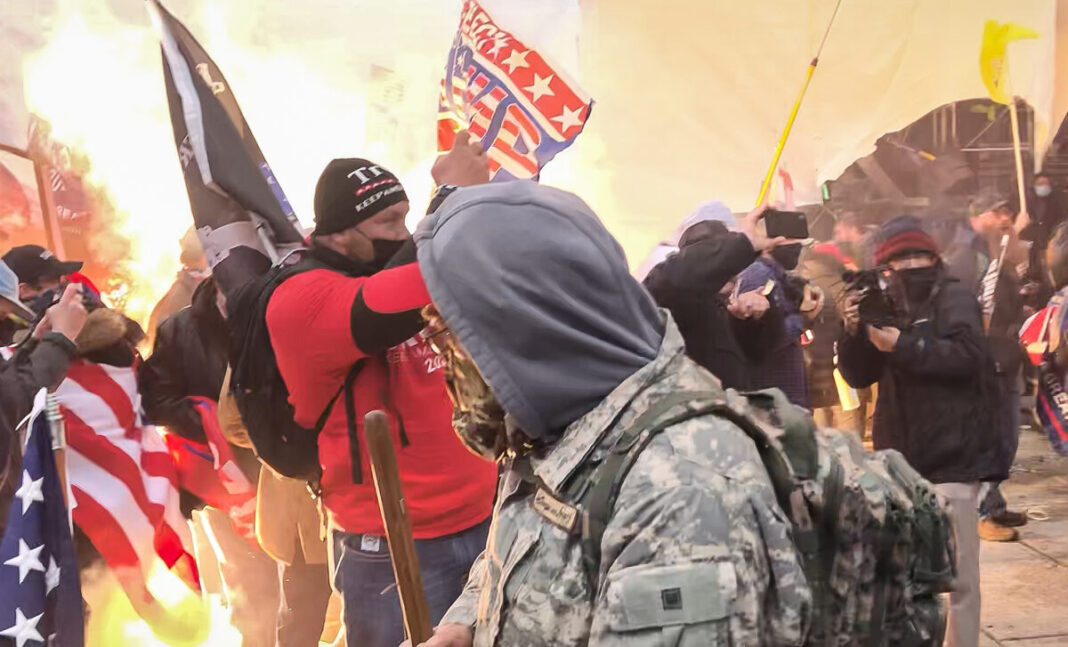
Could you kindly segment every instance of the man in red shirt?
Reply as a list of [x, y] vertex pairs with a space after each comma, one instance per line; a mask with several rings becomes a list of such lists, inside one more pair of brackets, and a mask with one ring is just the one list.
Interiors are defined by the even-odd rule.
[[[310, 429], [329, 408], [319, 439], [322, 497], [329, 515], [332, 538], [331, 566], [334, 586], [341, 594], [348, 647], [394, 647], [404, 639], [403, 620], [365, 445], [362, 419], [370, 410], [386, 410], [394, 433], [401, 479], [432, 620], [436, 623], [461, 592], [469, 567], [484, 548], [496, 482], [496, 466], [465, 450], [452, 429], [452, 405], [445, 388], [442, 365], [421, 334], [424, 324], [419, 310], [430, 301], [415, 262], [415, 248], [404, 222], [410, 205], [398, 179], [383, 167], [363, 159], [337, 159], [329, 163], [317, 183], [315, 198], [315, 229], [308, 254], [317, 268], [291, 276], [275, 289], [267, 306], [266, 321], [280, 372], [288, 387], [297, 422]], [[435, 179], [440, 186], [488, 182], [487, 160], [480, 145], [462, 136], [454, 150], [435, 165]]]

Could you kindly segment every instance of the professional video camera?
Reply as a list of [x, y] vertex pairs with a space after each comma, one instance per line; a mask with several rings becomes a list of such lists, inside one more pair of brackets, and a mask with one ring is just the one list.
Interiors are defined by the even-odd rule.
[[842, 276], [847, 285], [846, 291], [855, 295], [858, 306], [860, 324], [868, 324], [878, 327], [892, 326], [901, 328], [906, 318], [902, 310], [895, 302], [889, 290], [888, 271], [884, 266], [865, 270], [844, 272]]

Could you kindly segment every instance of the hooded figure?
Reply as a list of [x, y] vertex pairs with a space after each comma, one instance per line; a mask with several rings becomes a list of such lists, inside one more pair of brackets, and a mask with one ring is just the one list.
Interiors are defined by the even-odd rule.
[[[799, 644], [810, 597], [787, 529], [753, 442], [738, 428], [721, 418], [703, 415], [669, 425], [646, 445], [622, 483], [603, 534], [598, 571], [587, 574], [577, 536], [560, 519], [575, 511], [563, 493], [581, 485], [592, 467], [644, 413], [677, 414], [689, 409], [685, 400], [663, 402], [669, 395], [687, 391], [722, 392], [717, 381], [685, 355], [681, 336], [673, 321], [629, 274], [623, 251], [586, 204], [574, 195], [525, 181], [460, 189], [416, 232], [420, 267], [436, 311], [430, 314], [435, 348], [444, 356], [454, 401], [478, 390], [469, 382], [485, 380], [493, 407], [507, 421], [495, 429], [509, 438], [495, 446], [505, 468], [486, 552], [476, 563], [464, 593], [449, 610], [430, 645], [579, 645], [658, 640], [665, 630], [684, 644], [714, 644], [729, 636], [734, 644]], [[467, 371], [455, 365], [466, 358], [478, 368]], [[661, 605], [661, 589], [671, 594]]]

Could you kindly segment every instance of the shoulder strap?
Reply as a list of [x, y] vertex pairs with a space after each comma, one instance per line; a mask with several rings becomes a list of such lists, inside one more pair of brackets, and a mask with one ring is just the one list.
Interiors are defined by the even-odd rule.
[[[811, 523], [793, 476], [793, 471], [782, 452], [775, 447], [765, 431], [751, 419], [728, 404], [723, 393], [711, 391], [674, 392], [662, 398], [625, 430], [604, 460], [592, 470], [587, 478], [576, 478], [566, 489], [566, 498], [581, 507], [581, 536], [583, 557], [591, 592], [595, 591], [600, 568], [601, 541], [623, 483], [640, 454], [657, 435], [668, 428], [690, 419], [710, 414], [725, 418], [737, 426], [753, 440], [769, 475], [778, 500], [784, 510], [790, 511], [802, 543], [810, 543], [812, 532]], [[665, 417], [667, 413], [681, 404], [694, 405], [681, 413]]]
[[[657, 435], [666, 429], [683, 421], [714, 412], [724, 405], [722, 393], [706, 392], [678, 392], [667, 395], [640, 416], [622, 434], [608, 454], [586, 479], [576, 479], [568, 488], [568, 498], [581, 507], [581, 536], [583, 560], [590, 583], [590, 591], [594, 593], [599, 573], [602, 538], [623, 483], [640, 454]], [[683, 403], [696, 403], [698, 406], [668, 417], [664, 417], [669, 411]]]

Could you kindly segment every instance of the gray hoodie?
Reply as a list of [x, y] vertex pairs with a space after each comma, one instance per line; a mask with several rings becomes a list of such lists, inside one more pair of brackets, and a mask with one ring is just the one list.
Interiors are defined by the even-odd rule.
[[654, 302], [641, 285], [631, 277], [623, 251], [586, 204], [575, 195], [527, 180], [460, 189], [446, 199], [437, 211], [420, 225], [415, 235], [420, 267], [433, 302], [472, 358], [504, 409], [530, 437], [553, 441], [571, 423], [592, 409], [624, 380], [656, 357], [665, 328]]

